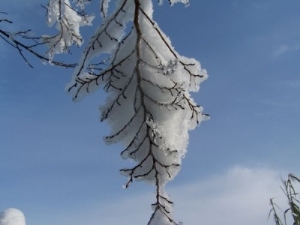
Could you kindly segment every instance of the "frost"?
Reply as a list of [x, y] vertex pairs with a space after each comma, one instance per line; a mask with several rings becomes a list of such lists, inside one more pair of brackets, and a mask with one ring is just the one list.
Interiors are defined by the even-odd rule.
[[16, 36], [16, 34], [14, 33], [10, 33], [8, 38], [11, 40], [14, 40]]
[[[53, 36], [44, 35], [42, 38], [42, 42], [46, 44], [49, 48], [48, 53], [49, 58], [52, 59], [55, 54], [66, 53], [69, 51], [69, 47], [74, 44], [79, 46], [83, 43], [83, 39], [80, 33], [80, 26], [91, 26], [94, 15], [80, 15], [71, 5], [69, 0], [49, 0], [47, 8], [47, 22], [50, 27], [55, 25], [59, 33]], [[88, 1], [85, 0], [77, 1], [77, 6], [83, 8]]]
[[[100, 108], [101, 113], [100, 120], [106, 122], [110, 126], [110, 131], [104, 139], [106, 144], [120, 143], [124, 148], [120, 154], [123, 159], [128, 159], [133, 162], [132, 167], [121, 169], [120, 173], [128, 178], [123, 188], [127, 188], [135, 181], [146, 181], [155, 187], [155, 200], [152, 205], [153, 213], [150, 218], [148, 225], [174, 225], [179, 224], [173, 219], [172, 210], [173, 203], [165, 190], [165, 185], [176, 176], [180, 170], [182, 160], [186, 153], [189, 140], [189, 131], [193, 130], [199, 123], [209, 118], [191, 96], [191, 92], [198, 92], [201, 84], [208, 77], [207, 73], [196, 59], [181, 56], [172, 45], [171, 41], [153, 19], [153, 6], [151, 0], [100, 0], [100, 13], [102, 17], [102, 24], [95, 28], [95, 32], [87, 42], [78, 64], [70, 64], [53, 60], [54, 54], [69, 53], [71, 45], [81, 46], [84, 41], [80, 31], [83, 26], [91, 26], [95, 15], [86, 15], [85, 8], [92, 0], [48, 0], [47, 9], [47, 25], [55, 30], [56, 34], [39, 37], [34, 36], [27, 30], [15, 33], [1, 30], [5, 41], [16, 49], [26, 63], [31, 66], [23, 52], [24, 50], [40, 59], [42, 63], [47, 63], [68, 68], [76, 66], [71, 80], [66, 89], [72, 97], [74, 101], [78, 101], [102, 87], [107, 93], [107, 98], [105, 102]], [[1, 225], [12, 225], [7, 223], [10, 213], [9, 209], [1, 214]], [[48, 46], [47, 56], [38, 53], [41, 45]], [[169, 0], [170, 5], [177, 3], [189, 4], [189, 0]], [[21, 224], [14, 223], [13, 225], [24, 225], [26, 221], [21, 219]], [[1, 21], [11, 23], [12, 21], [5, 19]], [[109, 8], [113, 1], [115, 8]], [[159, 5], [165, 1], [159, 0]]]
[[90, 3], [92, 1], [90, 0], [73, 0], [73, 1], [78, 3], [75, 5], [83, 10], [85, 7], [85, 5]]
[[[189, 4], [189, 0], [168, 0], [170, 4], [170, 5], [174, 5], [176, 3], [182, 3], [186, 5], [187, 7]], [[163, 4], [164, 0], [159, 0], [159, 3], [160, 5]]]
[[[100, 107], [101, 115], [100, 120], [107, 122], [111, 129], [110, 134], [103, 138], [106, 144], [120, 143], [125, 147], [120, 156], [124, 159], [132, 159], [135, 163], [134, 167], [121, 169], [119, 173], [129, 178], [123, 187], [128, 188], [135, 181], [145, 181], [155, 185], [156, 191], [156, 199], [152, 206], [153, 212], [148, 225], [177, 224], [172, 215], [172, 203], [164, 189], [166, 183], [174, 178], [180, 170], [182, 160], [186, 154], [189, 137], [189, 131], [193, 129], [209, 116], [203, 113], [203, 108], [195, 103], [190, 92], [199, 92], [200, 85], [208, 76], [206, 70], [202, 69], [200, 64], [197, 60], [179, 55], [172, 45], [170, 39], [166, 36], [152, 17], [153, 13], [152, 1], [142, 1], [116, 0], [115, 9], [108, 15], [109, 0], [100, 1], [103, 23], [96, 30], [87, 45], [70, 82], [66, 89], [72, 96], [74, 101], [78, 101], [101, 87], [107, 92], [108, 96], [104, 105]], [[170, 0], [171, 5], [178, 2], [188, 4], [188, 1], [182, 1]], [[72, 14], [71, 18], [76, 19], [78, 15]]]
[[102, 0], [101, 5], [100, 3], [101, 7], [100, 9], [101, 15], [103, 18], [107, 16], [107, 13], [109, 5], [110, 0]]
[[178, 66], [178, 61], [176, 58], [175, 60], [171, 60], [166, 64], [158, 65], [157, 68], [160, 73], [160, 71], [165, 75], [169, 75], [175, 73], [176, 70]]

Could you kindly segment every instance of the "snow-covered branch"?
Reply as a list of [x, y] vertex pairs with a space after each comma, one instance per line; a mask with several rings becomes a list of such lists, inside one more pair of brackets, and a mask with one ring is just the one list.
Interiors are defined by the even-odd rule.
[[[55, 26], [58, 32], [54, 35], [33, 36], [31, 29], [14, 32], [9, 31], [12, 29], [7, 29], [13, 22], [7, 18], [9, 16], [4, 12], [0, 12], [0, 38], [17, 50], [25, 62], [31, 67], [33, 67], [26, 57], [25, 52], [29, 53], [40, 59], [43, 63], [45, 62], [54, 65], [68, 68], [70, 67], [74, 67], [78, 64], [72, 63], [65, 63], [61, 61], [52, 60], [55, 54], [65, 53], [69, 53], [71, 45], [75, 45], [79, 46], [83, 43], [83, 39], [80, 33], [80, 28], [83, 26], [90, 26], [93, 19], [94, 19], [94, 15], [87, 15], [84, 10], [86, 4], [90, 3], [92, 0], [72, 0], [72, 3], [68, 0], [49, 0], [47, 6], [43, 6], [47, 12], [47, 22], [49, 27]], [[41, 53], [43, 50], [42, 46], [48, 46], [47, 54]]]
[[[68, 52], [70, 47], [74, 44], [79, 46], [83, 43], [83, 39], [80, 33], [80, 26], [90, 26], [93, 19], [94, 19], [94, 15], [87, 15], [83, 10], [86, 4], [90, 2], [89, 0], [77, 0], [73, 1], [75, 6], [72, 5], [69, 0], [50, 0], [46, 8], [47, 10], [47, 18], [48, 26], [52, 27], [54, 24], [59, 32], [55, 35], [51, 36], [45, 35], [42, 38], [43, 42], [49, 47], [48, 54], [51, 59], [55, 54], [64, 53]], [[78, 7], [81, 11], [76, 10]]]
[[[123, 187], [128, 188], [134, 180], [143, 180], [154, 184], [156, 190], [155, 201], [152, 205], [153, 212], [147, 225], [166, 225], [177, 224], [172, 215], [172, 203], [165, 190], [166, 183], [174, 178], [180, 170], [182, 158], [186, 152], [189, 136], [188, 132], [193, 129], [202, 121], [209, 117], [203, 113], [203, 108], [195, 103], [189, 92], [198, 92], [200, 83], [208, 77], [206, 72], [197, 60], [179, 55], [176, 51], [167, 37], [152, 18], [153, 8], [151, 0], [114, 0], [115, 8], [109, 13], [110, 0], [101, 0], [100, 5], [100, 13], [102, 17], [102, 22], [88, 42], [79, 62], [76, 67], [71, 81], [66, 88], [75, 102], [101, 87], [108, 93], [107, 101], [101, 108], [101, 121], [105, 121], [111, 126], [111, 133], [103, 139], [107, 144], [122, 143], [124, 147], [120, 157], [135, 161], [135, 165], [130, 168], [121, 169], [120, 173], [129, 178]], [[69, 67], [74, 67], [74, 64], [67, 64], [53, 60], [54, 54], [68, 53], [72, 45], [80, 46], [83, 42], [83, 38], [80, 32], [81, 26], [90, 26], [95, 16], [84, 13], [85, 7], [92, 0], [49, 0], [45, 8], [47, 12], [47, 22], [50, 27], [56, 26], [57, 34], [50, 36], [34, 37], [29, 30], [13, 33], [1, 28], [1, 24], [9, 24], [13, 22], [0, 13], [0, 38], [15, 48], [27, 63], [31, 66], [23, 52], [24, 50], [47, 62], [60, 66]], [[44, 45], [48, 46], [47, 57], [37, 52], [37, 48]], [[179, 2], [189, 5], [189, 0], [169, 0], [170, 5]], [[163, 0], [157, 2], [162, 5]]]
[[[161, 30], [152, 17], [152, 2], [139, 0], [119, 0], [115, 10], [107, 17], [107, 1], [102, 3], [104, 22], [96, 31], [89, 43], [67, 89], [72, 95], [74, 100], [80, 99], [101, 86], [108, 92], [107, 103], [101, 107], [101, 121], [107, 121], [111, 127], [111, 134], [103, 139], [108, 144], [120, 142], [127, 147], [120, 153], [123, 159], [129, 158], [137, 162], [134, 167], [120, 170], [121, 174], [127, 176], [128, 180], [124, 187], [128, 188], [134, 180], [145, 180], [156, 185], [156, 199], [152, 206], [154, 211], [147, 225], [164, 224], [175, 224], [172, 214], [172, 203], [164, 189], [166, 183], [174, 178], [180, 169], [181, 160], [186, 152], [188, 141], [188, 131], [195, 128], [198, 123], [209, 117], [202, 113], [202, 107], [196, 104], [191, 97], [189, 91], [199, 91], [199, 84], [207, 78], [207, 74], [196, 60], [180, 56], [173, 47], [169, 39]], [[104, 54], [109, 55], [109, 59], [95, 67], [90, 61]], [[131, 25], [131, 29], [126, 29], [126, 25]], [[177, 1], [170, 1], [171, 5]]]
[[9, 31], [8, 27], [13, 25], [13, 21], [8, 18], [8, 14], [4, 12], [0, 12], [0, 38], [5, 42], [12, 47], [17, 50], [17, 51], [25, 62], [31, 67], [33, 67], [27, 58], [25, 53], [28, 53], [38, 58], [43, 62], [50, 62], [54, 65], [68, 68], [77, 66], [75, 63], [67, 63], [60, 61], [55, 61], [41, 53], [39, 51], [38, 47], [45, 45], [45, 42], [41, 40], [41, 37], [36, 37], [32, 35], [31, 29], [18, 31], [16, 32]]

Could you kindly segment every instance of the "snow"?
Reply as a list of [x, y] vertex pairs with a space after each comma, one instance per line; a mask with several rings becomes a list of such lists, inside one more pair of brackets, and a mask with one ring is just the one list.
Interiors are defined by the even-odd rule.
[[[83, 39], [80, 33], [80, 26], [91, 26], [95, 15], [82, 15], [78, 14], [76, 10], [72, 6], [69, 0], [49, 0], [47, 10], [47, 22], [49, 27], [56, 25], [56, 29], [58, 30], [58, 34], [52, 36], [44, 35], [42, 38], [43, 42], [47, 44], [48, 48], [49, 48], [48, 53], [49, 58], [52, 59], [55, 54], [66, 53], [68, 52], [70, 46], [74, 44], [79, 46], [83, 44]], [[83, 8], [85, 1], [82, 0], [77, 2], [77, 7]]]
[[100, 3], [101, 7], [100, 9], [101, 15], [103, 18], [107, 16], [108, 9], [110, 0], [102, 0], [101, 5]]
[[[180, 170], [182, 160], [186, 153], [189, 140], [189, 131], [194, 129], [199, 123], [208, 118], [203, 112], [203, 108], [197, 105], [191, 96], [191, 92], [198, 92], [201, 84], [208, 76], [206, 70], [202, 69], [200, 63], [195, 59], [182, 56], [177, 53], [170, 40], [153, 19], [153, 6], [151, 1], [116, 0], [114, 10], [108, 15], [109, 0], [102, 0], [100, 3], [103, 20], [101, 24], [90, 39], [73, 74], [71, 82], [67, 85], [66, 89], [72, 96], [74, 101], [80, 100], [102, 86], [108, 94], [105, 104], [100, 107], [101, 115], [101, 121], [106, 121], [111, 129], [110, 134], [103, 138], [106, 144], [121, 143], [125, 148], [121, 153], [122, 158], [135, 160], [135, 167], [121, 169], [120, 173], [129, 179], [123, 187], [127, 188], [134, 180], [138, 181], [142, 180], [154, 184], [156, 188], [156, 202], [152, 205], [153, 211], [149, 225], [163, 224], [167, 225], [176, 223], [172, 218], [172, 203], [164, 189], [166, 183], [174, 178]], [[91, 20], [85, 21], [82, 16], [71, 9], [69, 0], [62, 0], [65, 6], [59, 6], [60, 0], [50, 0], [49, 6], [48, 19], [50, 26], [55, 24], [61, 35], [45, 38], [50, 47], [49, 53], [54, 54], [64, 52], [73, 44], [82, 45], [80, 26], [91, 24]], [[180, 2], [189, 5], [189, 0], [169, 0], [170, 5]], [[104, 64], [101, 60], [108, 56]]]
[[[96, 57], [102, 54], [111, 54], [119, 48], [120, 42], [125, 35], [126, 24], [132, 19], [133, 15], [133, 10], [130, 3], [124, 0], [118, 0], [116, 6], [115, 12], [110, 15], [103, 20], [103, 24], [98, 27], [95, 33], [91, 38], [79, 62], [79, 66], [75, 70], [73, 74], [73, 80], [67, 85], [66, 89], [72, 93], [74, 97], [74, 100], [79, 100], [86, 96], [89, 92], [91, 90], [89, 83], [85, 83], [86, 87], [82, 88], [81, 85], [77, 85], [78, 81], [78, 77], [82, 77], [88, 69], [90, 61]], [[111, 71], [112, 67], [108, 67], [102, 74], [102, 76], [97, 77], [101, 79], [96, 79], [96, 83], [98, 85], [92, 85], [95, 89], [99, 87], [99, 85], [103, 84], [103, 80]], [[71, 88], [75, 85], [78, 88]], [[95, 81], [94, 79], [89, 82]], [[79, 87], [81, 91], [78, 91]]]
[[[189, 5], [189, 0], [169, 0], [170, 5], [174, 5], [176, 3], [182, 3], [188, 5]], [[159, 0], [159, 4], [163, 4], [164, 0]]]
[[0, 225], [26, 225], [25, 218], [24, 214], [19, 210], [14, 208], [8, 208], [0, 213]]

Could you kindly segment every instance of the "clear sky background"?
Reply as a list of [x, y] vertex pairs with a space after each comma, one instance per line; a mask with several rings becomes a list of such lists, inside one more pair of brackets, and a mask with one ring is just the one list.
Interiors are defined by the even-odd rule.
[[[274, 224], [268, 219], [269, 199], [273, 197], [285, 208], [280, 178], [291, 172], [300, 175], [299, 157], [300, 139], [300, 2], [296, 0], [190, 0], [191, 6], [186, 8], [180, 3], [171, 8], [167, 2], [161, 7], [154, 0], [155, 10], [154, 18], [162, 29], [171, 39], [174, 46], [180, 54], [198, 59], [208, 71], [209, 79], [202, 84], [200, 92], [194, 95], [195, 100], [204, 107], [204, 112], [210, 114], [211, 120], [204, 122], [195, 130], [191, 132], [189, 148], [180, 173], [168, 186], [171, 197], [175, 202], [175, 217], [188, 225], [208, 224], [213, 225], [221, 224], [230, 225], [238, 224], [253, 225]], [[77, 103], [73, 103], [70, 96], [63, 91], [73, 71], [43, 65], [37, 60], [28, 56], [35, 69], [29, 68], [15, 51], [0, 40], [0, 211], [9, 207], [17, 207], [25, 213], [28, 225], [90, 225], [103, 224], [107, 225], [126, 224], [135, 225], [146, 224], [150, 216], [154, 189], [146, 184], [134, 183], [127, 191], [121, 188], [127, 179], [119, 175], [119, 169], [128, 164], [119, 158], [120, 145], [105, 146], [101, 138], [109, 133], [108, 126], [99, 122], [99, 105], [104, 103], [105, 95], [101, 90]], [[44, 23], [45, 13], [36, 0], [0, 0], [0, 11], [7, 11], [14, 20], [14, 30], [32, 28], [37, 35], [50, 32]], [[70, 61], [76, 61], [79, 51], [75, 49]], [[86, 35], [93, 33], [94, 28], [83, 30]]]

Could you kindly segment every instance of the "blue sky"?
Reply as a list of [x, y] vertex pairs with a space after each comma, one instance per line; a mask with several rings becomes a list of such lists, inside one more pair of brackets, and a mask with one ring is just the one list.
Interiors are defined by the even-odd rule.
[[[224, 224], [272, 224], [267, 219], [269, 209], [268, 199], [276, 196], [281, 204], [280, 177], [290, 172], [300, 175], [299, 161], [300, 93], [300, 2], [296, 0], [285, 1], [279, 0], [191, 0], [191, 6], [186, 8], [181, 4], [157, 6], [156, 1], [154, 18], [170, 38], [177, 51], [183, 55], [196, 58], [208, 71], [209, 79], [202, 84], [200, 92], [193, 96], [211, 116], [211, 120], [204, 122], [195, 130], [191, 132], [189, 147], [180, 174], [167, 186], [175, 203], [175, 217], [189, 225], [204, 224], [219, 224], [222, 217]], [[120, 160], [119, 153], [122, 147], [118, 145], [105, 146], [101, 138], [109, 133], [108, 126], [100, 123], [98, 107], [104, 102], [105, 94], [100, 91], [77, 103], [73, 103], [70, 96], [64, 92], [65, 85], [69, 82], [72, 71], [43, 65], [36, 59], [29, 57], [35, 68], [30, 70], [16, 52], [0, 41], [0, 149], [1, 153], [0, 174], [0, 210], [10, 207], [19, 208], [25, 213], [28, 225], [77, 225], [85, 223], [91, 225], [101, 224], [114, 225], [120, 223], [133, 224], [146, 224], [150, 215], [150, 206], [154, 189], [142, 183], [134, 183], [127, 191], [121, 188], [127, 179], [119, 175], [119, 169], [128, 163]], [[0, 2], [1, 11], [11, 12], [16, 29], [30, 27], [41, 32], [48, 32], [43, 22], [44, 13], [36, 1], [23, 1], [13, 0]], [[76, 49], [71, 59], [76, 60]], [[83, 29], [88, 34], [94, 31]]]

